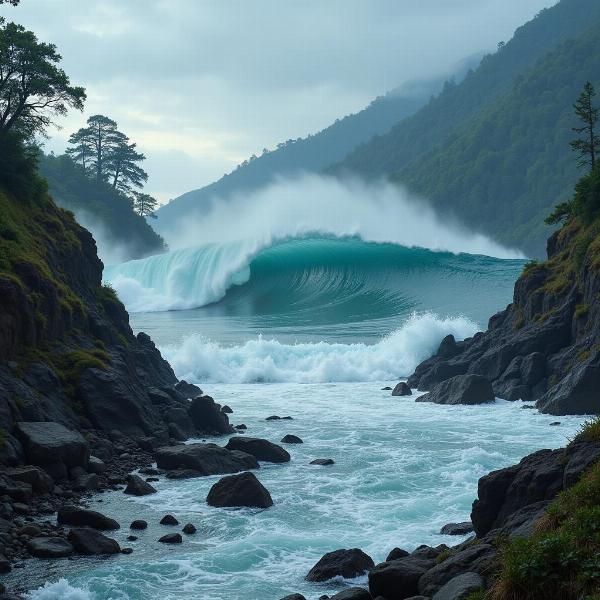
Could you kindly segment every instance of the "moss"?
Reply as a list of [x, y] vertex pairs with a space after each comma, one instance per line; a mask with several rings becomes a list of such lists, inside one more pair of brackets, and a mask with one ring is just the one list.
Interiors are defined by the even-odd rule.
[[480, 590], [472, 592], [464, 599], [467, 600], [485, 600], [486, 596], [486, 592], [483, 590]]
[[527, 262], [523, 267], [522, 276], [525, 277], [529, 276], [538, 270], [542, 266], [538, 260], [534, 259]]
[[577, 305], [575, 310], [574, 313], [574, 318], [577, 320], [586, 317], [588, 313], [590, 308], [589, 304], [583, 304], [583, 303]]
[[[582, 598], [600, 593], [600, 463], [596, 463], [575, 486], [561, 493], [550, 506], [544, 518], [539, 522], [532, 537], [511, 540], [501, 550], [500, 569], [495, 583], [489, 595], [490, 600], [562, 600], [570, 598]], [[577, 438], [600, 441], [600, 421], [596, 419], [583, 427]]]
[[436, 563], [439, 564], [446, 560], [447, 559], [451, 556], [451, 552], [450, 549], [445, 549], [440, 552], [436, 558]]
[[519, 308], [516, 312], [516, 316], [513, 324], [513, 328], [514, 330], [518, 330], [522, 328], [523, 327], [525, 323], [525, 319], [523, 310]]

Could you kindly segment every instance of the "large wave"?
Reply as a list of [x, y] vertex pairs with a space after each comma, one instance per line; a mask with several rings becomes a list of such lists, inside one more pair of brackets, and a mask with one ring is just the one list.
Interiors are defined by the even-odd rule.
[[285, 382], [308, 383], [335, 382], [388, 381], [409, 375], [420, 362], [434, 353], [443, 337], [452, 333], [458, 340], [475, 334], [478, 328], [475, 323], [463, 317], [442, 319], [432, 314], [419, 315], [415, 314], [399, 329], [375, 344], [354, 343], [350, 344], [318, 342], [314, 343], [283, 344], [276, 340], [260, 337], [237, 346], [225, 346], [204, 339], [198, 335], [189, 336], [181, 345], [160, 348], [179, 378], [198, 383], [270, 383]]

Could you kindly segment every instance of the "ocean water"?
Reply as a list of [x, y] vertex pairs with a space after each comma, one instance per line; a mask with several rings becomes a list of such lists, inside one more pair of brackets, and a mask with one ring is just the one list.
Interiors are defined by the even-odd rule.
[[[403, 227], [370, 217], [374, 210], [356, 200], [360, 214], [350, 217], [338, 208], [319, 205], [321, 227], [316, 228], [309, 218], [316, 207], [308, 201], [304, 217], [286, 215], [276, 228], [258, 215], [244, 215], [244, 206], [237, 207], [238, 214], [208, 216], [205, 223], [193, 223], [193, 241], [170, 239], [172, 253], [105, 268], [105, 281], [111, 284], [129, 309], [133, 329], [150, 333], [179, 377], [197, 383], [220, 402], [233, 407], [232, 423], [246, 423], [249, 435], [278, 441], [289, 432], [300, 436], [305, 444], [289, 446], [292, 462], [282, 465], [262, 464], [257, 476], [272, 494], [274, 506], [266, 510], [210, 508], [204, 500], [216, 477], [157, 483], [158, 494], [134, 499], [117, 492], [104, 493], [93, 506], [124, 525], [114, 536], [122, 545], [134, 547], [132, 556], [37, 563], [39, 567], [9, 576], [25, 587], [33, 588], [31, 600], [147, 599], [275, 600], [298, 590], [310, 600], [367, 580], [308, 583], [303, 577], [324, 552], [358, 546], [380, 562], [395, 545], [410, 550], [421, 544], [456, 543], [462, 539], [439, 535], [442, 524], [468, 519], [478, 480], [486, 472], [512, 464], [534, 449], [563, 446], [582, 423], [579, 417], [562, 417], [560, 427], [548, 425], [555, 419], [501, 400], [479, 407], [449, 407], [414, 402], [416, 396], [396, 399], [381, 388], [409, 375], [419, 362], [431, 355], [448, 332], [460, 340], [485, 327], [488, 318], [510, 302], [514, 282], [522, 268], [524, 259], [481, 238], [430, 222], [432, 216], [402, 205]], [[179, 546], [160, 545], [157, 538], [173, 529], [157, 524], [166, 511], [199, 528]], [[127, 525], [135, 518], [144, 518], [151, 524], [136, 542], [126, 543]], [[336, 463], [328, 468], [308, 465], [315, 458], [333, 458]], [[265, 421], [270, 414], [291, 415], [292, 421]], [[271, 201], [266, 212], [277, 212], [279, 205]], [[232, 239], [216, 239], [226, 230]], [[396, 205], [382, 207], [392, 215]]]

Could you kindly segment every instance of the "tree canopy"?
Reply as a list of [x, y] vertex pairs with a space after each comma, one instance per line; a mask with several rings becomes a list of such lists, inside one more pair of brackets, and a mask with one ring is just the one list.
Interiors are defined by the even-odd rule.
[[575, 113], [579, 118], [583, 125], [572, 129], [584, 137], [573, 140], [570, 145], [573, 150], [577, 152], [579, 160], [579, 167], [589, 166], [593, 169], [595, 165], [598, 152], [600, 149], [600, 138], [597, 134], [598, 108], [594, 106], [593, 100], [596, 95], [595, 89], [591, 82], [588, 81], [574, 106]]
[[105, 115], [93, 115], [88, 118], [86, 127], [80, 129], [69, 137], [70, 146], [67, 150], [67, 154], [77, 163], [81, 165], [98, 183], [103, 182], [109, 183], [113, 188], [128, 194], [133, 188], [141, 188], [147, 179], [147, 173], [137, 164], [145, 159], [144, 155], [137, 150], [136, 144], [131, 142], [127, 136], [117, 129], [117, 123]]
[[155, 214], [155, 211], [158, 205], [158, 200], [150, 195], [145, 193], [137, 192], [133, 193], [134, 200], [133, 204], [135, 212], [139, 215], [143, 217], [157, 218]]
[[26, 30], [23, 26], [0, 19], [0, 137], [5, 136], [10, 130], [17, 131], [26, 138], [38, 134], [44, 134], [47, 127], [52, 124], [55, 117], [63, 115], [71, 108], [82, 110], [86, 96], [83, 88], [71, 85], [69, 78], [64, 71], [57, 66], [61, 59], [54, 45], [40, 42], [33, 32]]

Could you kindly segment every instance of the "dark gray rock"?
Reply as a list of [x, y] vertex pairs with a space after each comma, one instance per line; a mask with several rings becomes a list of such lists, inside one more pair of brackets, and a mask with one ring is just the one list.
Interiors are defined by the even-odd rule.
[[13, 500], [19, 502], [28, 502], [31, 498], [33, 494], [33, 490], [31, 484], [6, 478], [0, 476], [0, 494], [8, 496]]
[[408, 396], [412, 395], [412, 391], [409, 385], [405, 382], [399, 382], [394, 388], [392, 392], [392, 396]]
[[10, 468], [3, 473], [14, 481], [17, 481], [31, 485], [32, 491], [36, 494], [41, 494], [50, 493], [54, 487], [54, 482], [50, 476], [45, 471], [38, 467], [30, 465]]
[[400, 559], [410, 555], [407, 551], [406, 551], [397, 547], [393, 549], [392, 549], [388, 555], [386, 559], [386, 563], [391, 561]]
[[222, 406], [221, 411], [226, 414], [232, 414], [233, 412], [232, 408], [227, 405], [223, 405], [225, 406]]
[[212, 397], [208, 396], [199, 396], [192, 400], [188, 409], [189, 416], [195, 428], [200, 432], [224, 434], [233, 432], [234, 430], [229, 421], [227, 414], [223, 413], [219, 404], [215, 403]]
[[197, 532], [197, 528], [192, 524], [191, 523], [187, 523], [182, 529], [183, 533], [185, 533], [189, 535], [195, 534]]
[[80, 466], [87, 467], [90, 453], [88, 443], [78, 432], [70, 430], [58, 423], [52, 422], [18, 422], [15, 427], [16, 434], [21, 442], [28, 461], [32, 464], [42, 466], [54, 463], [61, 463], [68, 467]]
[[183, 542], [182, 536], [178, 533], [170, 533], [172, 534], [167, 534], [161, 537], [158, 541], [162, 543], [169, 544], [179, 544]]
[[458, 375], [433, 386], [430, 392], [417, 398], [417, 402], [431, 402], [439, 404], [457, 404], [472, 405], [493, 402], [495, 398], [491, 382], [486, 378], [479, 375], [469, 374], [467, 375]]
[[161, 519], [160, 524], [163, 525], [169, 525], [173, 526], [179, 524], [178, 520], [172, 515], [171, 514], [167, 514]]
[[175, 469], [166, 473], [166, 479], [180, 480], [193, 478], [205, 476], [203, 475], [205, 474], [197, 470], [191, 469]]
[[389, 600], [403, 600], [411, 596], [418, 594], [418, 584], [419, 580], [425, 573], [429, 564], [425, 564], [420, 560], [410, 556], [379, 564], [369, 571], [369, 591], [373, 597], [382, 596]]
[[453, 578], [435, 593], [432, 600], [465, 600], [471, 594], [485, 588], [485, 580], [477, 573], [467, 572], [459, 575]]
[[127, 478], [127, 485], [124, 491], [125, 494], [137, 496], [142, 496], [152, 494], [158, 492], [153, 486], [146, 482], [140, 477], [137, 475], [129, 475]]
[[306, 600], [306, 598], [301, 594], [296, 593], [294, 594], [288, 595], [280, 599], [281, 600]]
[[144, 520], [135, 520], [130, 524], [130, 529], [137, 530], [144, 530], [148, 527], [148, 523]]
[[329, 466], [334, 464], [334, 460], [333, 459], [325, 458], [318, 458], [320, 459], [315, 459], [309, 463], [312, 465]]
[[254, 456], [257, 460], [278, 463], [289, 462], [291, 457], [287, 451], [280, 446], [265, 439], [248, 437], [243, 437], [235, 436], [230, 439], [225, 447], [229, 450], [234, 450], [246, 453]]
[[255, 469], [260, 467], [255, 457], [247, 453], [234, 451], [212, 444], [189, 444], [160, 448], [154, 453], [159, 468], [170, 470], [183, 469], [191, 469], [203, 475], [210, 475], [234, 473], [250, 469]]
[[67, 506], [59, 509], [57, 515], [57, 523], [64, 525], [83, 527], [89, 527], [103, 531], [120, 529], [119, 523], [115, 520], [106, 516], [99, 512], [91, 510]]
[[73, 546], [66, 539], [59, 537], [38, 537], [30, 540], [27, 544], [27, 550], [32, 556], [40, 558], [60, 558], [68, 556], [72, 554], [74, 550]]
[[207, 497], [207, 503], [212, 506], [217, 507], [246, 507], [267, 508], [273, 505], [272, 499], [268, 491], [260, 482], [253, 473], [245, 472], [240, 474], [227, 476], [221, 479], [211, 487]]
[[203, 391], [197, 386], [193, 384], [188, 383], [184, 380], [180, 380], [173, 388], [185, 398], [189, 399], [193, 399], [199, 396], [203, 396]]
[[347, 579], [351, 579], [364, 574], [374, 567], [374, 562], [368, 555], [358, 548], [351, 549], [341, 549], [325, 554], [311, 569], [305, 578], [309, 581], [316, 582], [323, 582], [339, 576]]
[[95, 474], [101, 474], [107, 471], [107, 467], [103, 460], [95, 456], [90, 456], [88, 467], [88, 472]]
[[291, 434], [286, 434], [281, 440], [282, 443], [293, 444], [302, 444], [303, 440], [299, 437], [295, 435]]
[[454, 535], [461, 536], [466, 535], [474, 531], [473, 525], [470, 520], [465, 522], [455, 523], [449, 523], [443, 526], [440, 531], [440, 534], [447, 535]]
[[97, 491], [100, 487], [100, 480], [97, 474], [91, 473], [85, 473], [76, 479], [73, 487], [77, 491]]
[[85, 527], [83, 528], [74, 528], [70, 529], [67, 538], [72, 545], [76, 552], [87, 555], [103, 555], [120, 553], [120, 547], [116, 540], [109, 538], [95, 529]]
[[353, 587], [342, 591], [332, 596], [330, 600], [372, 600], [372, 596], [367, 589], [357, 587]]

